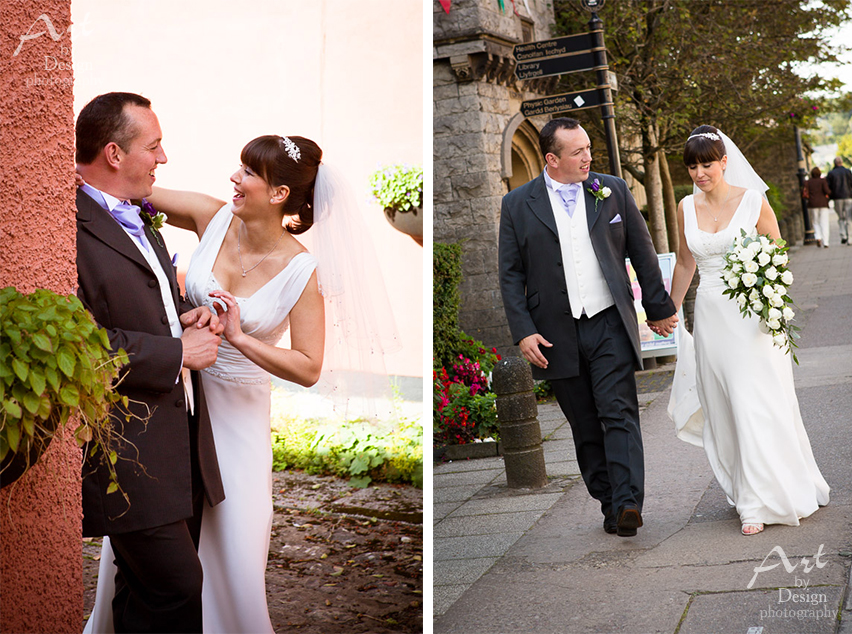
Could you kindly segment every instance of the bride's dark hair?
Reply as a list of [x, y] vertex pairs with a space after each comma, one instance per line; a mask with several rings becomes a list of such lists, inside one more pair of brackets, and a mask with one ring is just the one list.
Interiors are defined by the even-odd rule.
[[285, 227], [290, 234], [299, 234], [308, 230], [314, 221], [313, 196], [318, 167], [322, 158], [322, 151], [316, 143], [309, 139], [299, 136], [283, 137], [276, 135], [264, 135], [249, 142], [241, 152], [241, 162], [257, 173], [272, 187], [285, 186], [289, 187], [290, 193], [283, 206], [284, 213], [291, 218]]
[[695, 165], [702, 163], [710, 163], [716, 161], [720, 161], [726, 154], [725, 145], [718, 133], [718, 129], [709, 125], [702, 125], [693, 130], [686, 142], [683, 154], [683, 161], [685, 166]]

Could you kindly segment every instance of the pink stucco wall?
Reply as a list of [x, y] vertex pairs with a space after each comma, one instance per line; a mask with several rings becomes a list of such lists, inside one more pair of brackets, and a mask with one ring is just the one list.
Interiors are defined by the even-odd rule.
[[[71, 22], [70, 0], [42, 0], [37, 3], [0, 0], [0, 169], [0, 286], [12, 285], [25, 292], [44, 287], [65, 294], [73, 292], [76, 284], [75, 256], [73, 99], [70, 36], [67, 32]], [[82, 615], [80, 452], [71, 436], [55, 440], [40, 465], [0, 493], [0, 632], [80, 632]], [[44, 34], [22, 42], [21, 36]], [[53, 38], [48, 19], [58, 39]]]

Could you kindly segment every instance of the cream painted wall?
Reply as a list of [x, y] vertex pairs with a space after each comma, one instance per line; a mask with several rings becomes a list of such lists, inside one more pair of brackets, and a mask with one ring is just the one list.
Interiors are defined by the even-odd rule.
[[[369, 176], [379, 165], [400, 162], [423, 164], [423, 6], [421, 0], [258, 0], [240, 5], [231, 0], [72, 0], [75, 116], [94, 95], [112, 91], [133, 91], [150, 98], [164, 133], [163, 144], [170, 162], [157, 169], [158, 184], [170, 188], [197, 190], [228, 201], [233, 193], [229, 177], [239, 165], [239, 152], [246, 142], [261, 134], [301, 135], [314, 139], [323, 148], [326, 162], [345, 168], [368, 223], [381, 266], [376, 279], [386, 284], [403, 348], [387, 360], [390, 374], [423, 376], [423, 248], [389, 226], [369, 193]], [[165, 236], [171, 249], [180, 253], [178, 268], [185, 271], [196, 243], [195, 235], [169, 227]], [[60, 55], [56, 63], [71, 62]]]

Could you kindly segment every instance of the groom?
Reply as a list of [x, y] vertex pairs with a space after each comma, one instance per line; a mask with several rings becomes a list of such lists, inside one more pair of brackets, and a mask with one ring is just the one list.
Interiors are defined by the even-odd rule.
[[499, 242], [500, 287], [511, 333], [524, 358], [533, 365], [533, 377], [550, 381], [560, 407], [571, 425], [580, 470], [590, 495], [601, 503], [604, 531], [632, 537], [642, 525], [641, 513], [644, 491], [644, 463], [634, 371], [642, 365], [637, 319], [630, 282], [624, 260], [629, 257], [642, 288], [642, 302], [652, 325], [669, 334], [677, 323], [674, 306], [663, 285], [658, 260], [645, 223], [623, 179], [589, 172], [592, 159], [589, 137], [576, 119], [558, 118], [546, 123], [539, 138], [546, 166], [542, 175], [503, 197]]
[[101, 451], [86, 457], [83, 469], [83, 536], [109, 535], [118, 568], [113, 609], [115, 632], [202, 632], [201, 597], [202, 573], [197, 551], [203, 500], [214, 506], [224, 498], [210, 423], [199, 380], [189, 373], [215, 363], [222, 327], [206, 308], [193, 309], [181, 302], [174, 268], [160, 236], [142, 223], [138, 208], [126, 202], [151, 195], [156, 166], [166, 162], [159, 123], [146, 98], [130, 93], [108, 93], [95, 98], [80, 112], [76, 127], [76, 156], [78, 171], [86, 182], [77, 192], [77, 249], [78, 295], [100, 326], [106, 328], [113, 349], [123, 348], [130, 358], [117, 391], [130, 399], [130, 411], [147, 421], [114, 414], [112, 420], [121, 437], [116, 446], [118, 483], [129, 499], [129, 505], [118, 492], [109, 493], [109, 474]]

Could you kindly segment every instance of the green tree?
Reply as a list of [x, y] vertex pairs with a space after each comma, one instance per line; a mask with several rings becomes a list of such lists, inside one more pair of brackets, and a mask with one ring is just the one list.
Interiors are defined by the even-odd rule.
[[[837, 52], [828, 43], [828, 31], [850, 17], [850, 0], [823, 0], [819, 3], [790, 0], [619, 0], [606, 3], [599, 15], [603, 21], [610, 66], [619, 81], [615, 105], [622, 146], [622, 168], [646, 186], [652, 235], [659, 251], [666, 248], [664, 217], [672, 227], [674, 197], [660, 159], [666, 155], [679, 153], [689, 131], [701, 123], [712, 123], [736, 139], [745, 152], [755, 143], [774, 145], [791, 136], [783, 124], [793, 119], [802, 128], [812, 124], [822, 99], [803, 103], [802, 95], [839, 90], [839, 81], [798, 74], [797, 65], [802, 62], [836, 61]], [[588, 16], [576, 0], [556, 0], [557, 32], [572, 33], [587, 31]], [[588, 87], [588, 76], [568, 75], [561, 80], [566, 91]], [[598, 114], [588, 116], [589, 131], [595, 141], [603, 140], [603, 126]]]

